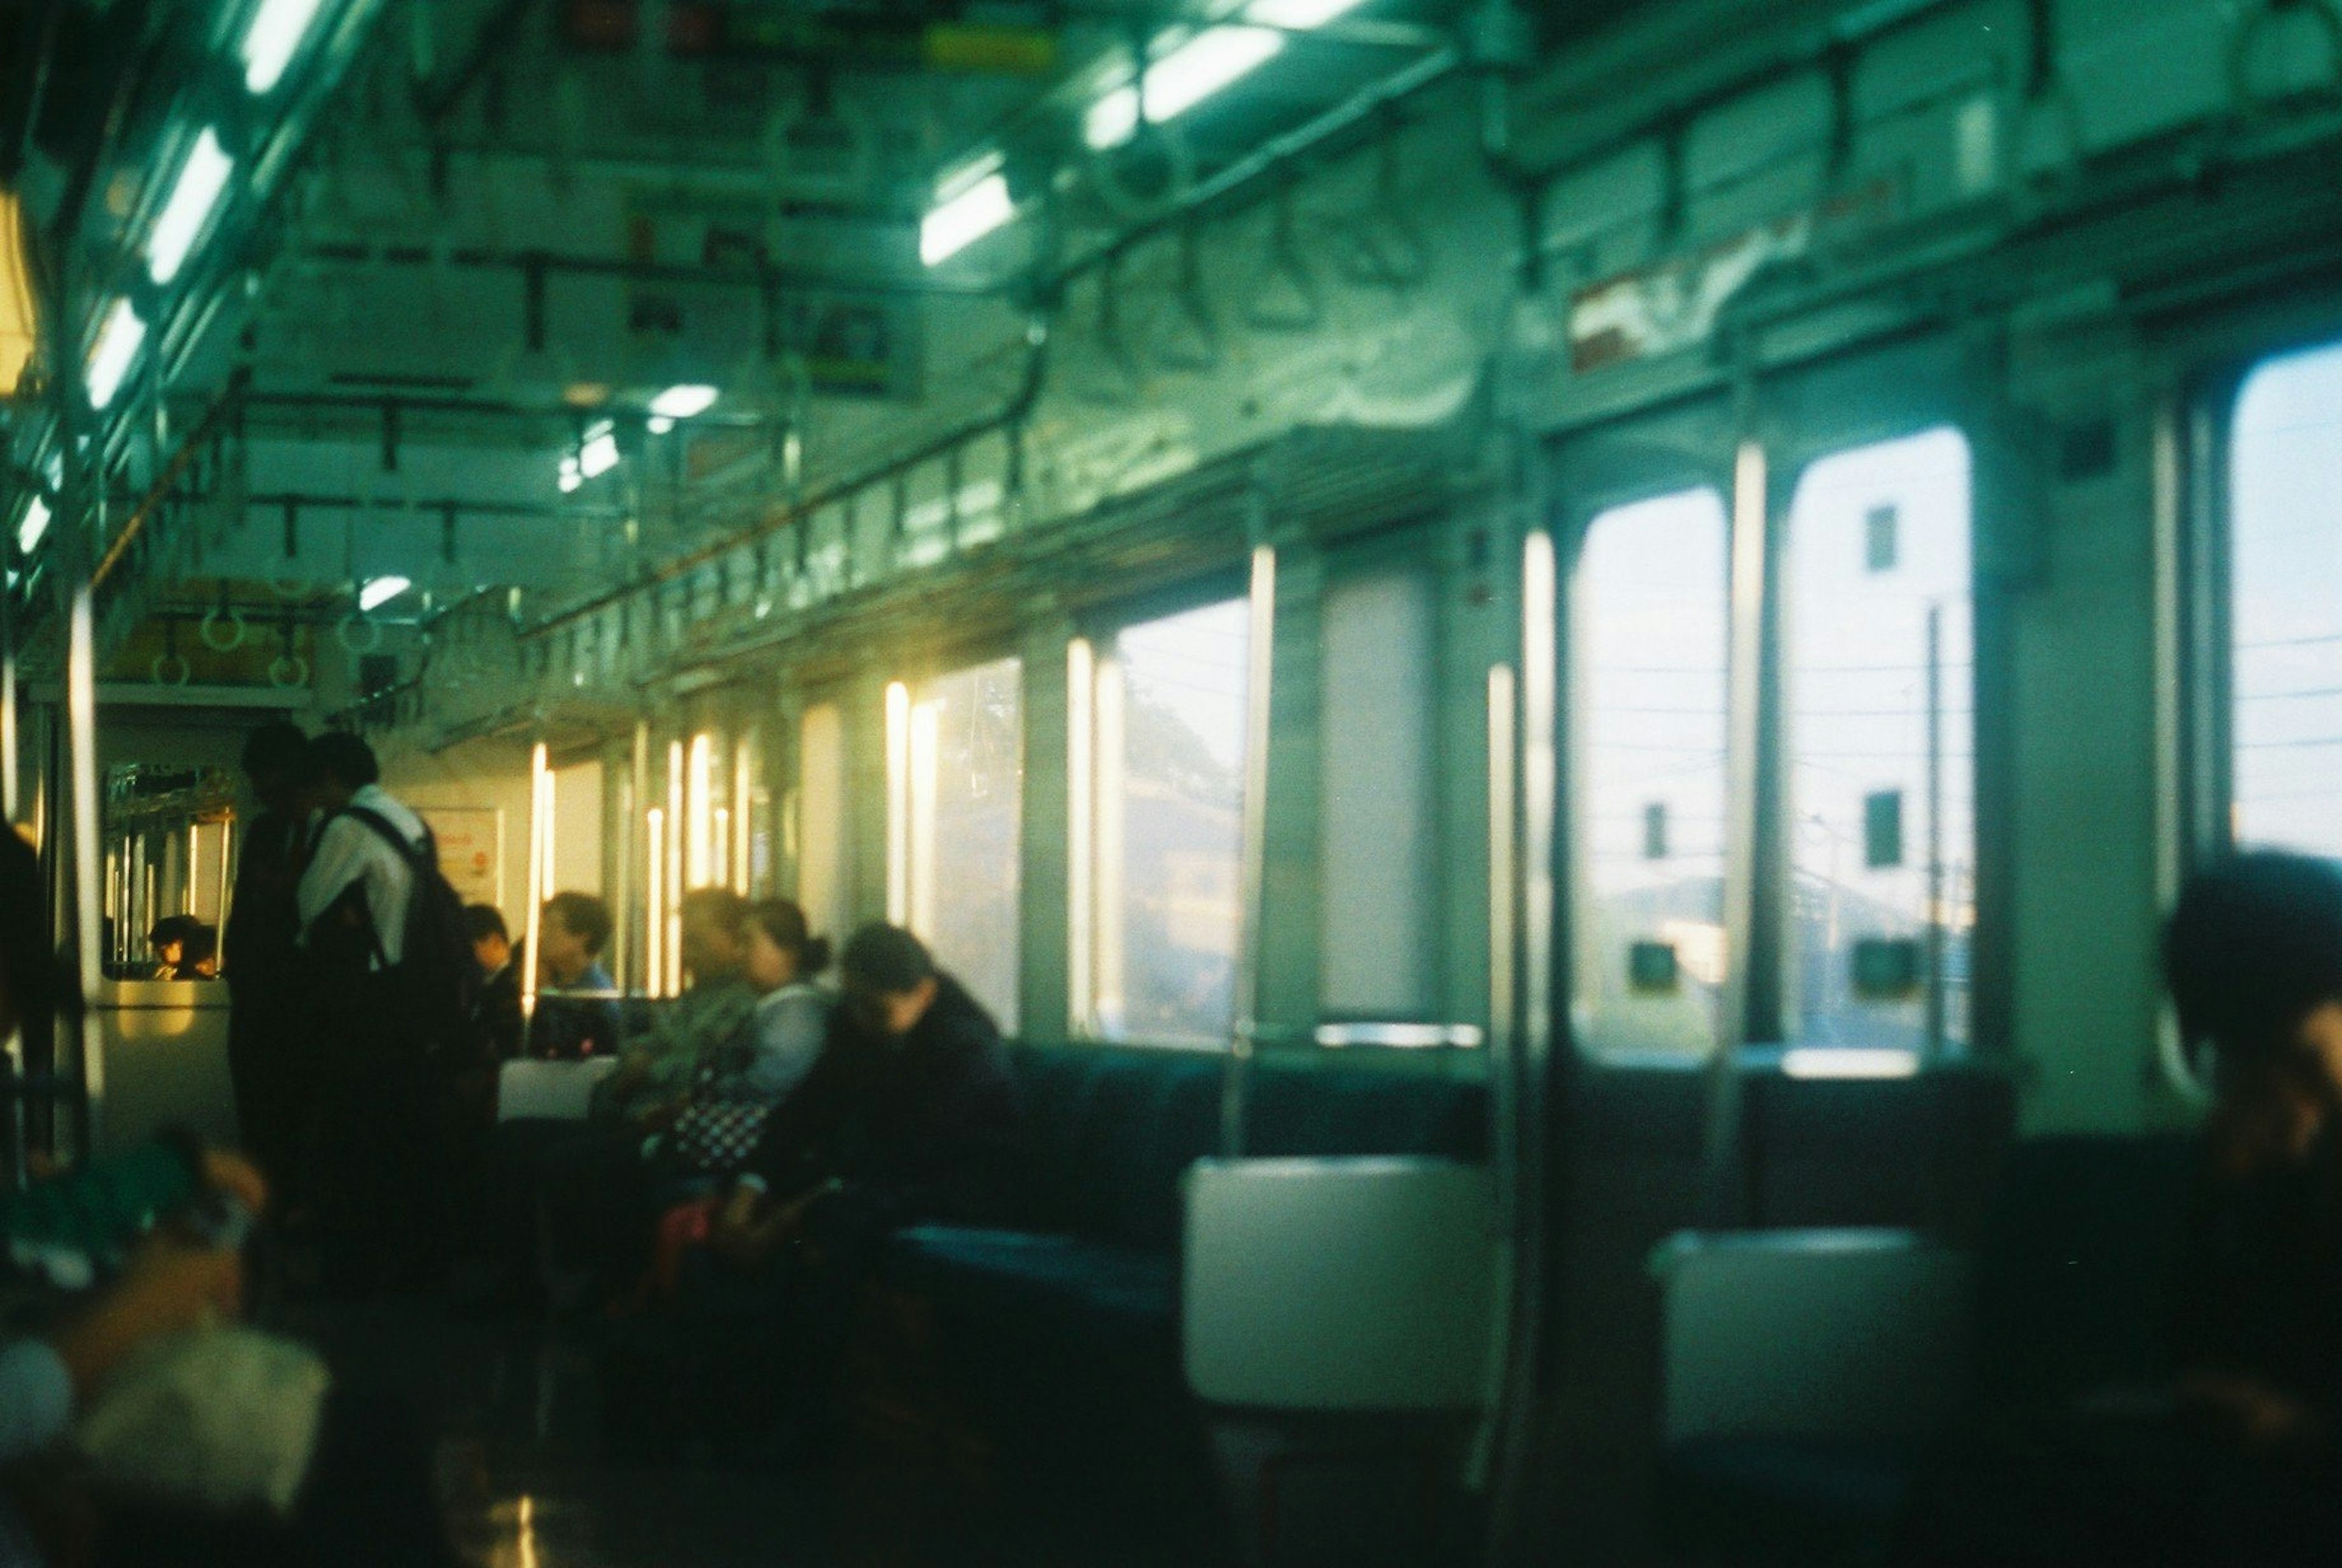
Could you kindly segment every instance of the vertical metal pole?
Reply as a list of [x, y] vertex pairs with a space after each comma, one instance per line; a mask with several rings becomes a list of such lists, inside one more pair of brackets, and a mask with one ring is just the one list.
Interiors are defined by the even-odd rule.
[[20, 809], [20, 752], [17, 684], [18, 657], [14, 589], [0, 582], [0, 815], [11, 825], [18, 820]]
[[616, 870], [617, 934], [615, 975], [620, 990], [632, 986], [647, 990], [643, 973], [636, 966], [641, 946], [632, 935], [637, 928], [636, 876], [643, 859], [644, 814], [647, 805], [648, 736], [647, 723], [638, 719], [635, 730], [626, 787], [620, 794], [619, 850]]
[[75, 1085], [69, 1107], [75, 1159], [92, 1154], [92, 1101], [103, 1093], [103, 1070], [93, 1004], [97, 1002], [103, 973], [99, 948], [101, 902], [95, 684], [94, 611], [91, 577], [98, 509], [82, 440], [87, 422], [82, 358], [75, 331], [76, 295], [66, 281], [61, 257], [56, 287], [50, 302], [49, 366], [56, 408], [62, 469], [53, 555], [65, 597], [67, 765], [71, 812], [66, 845], [71, 871], [65, 930], [73, 939], [81, 998], [73, 1030], [60, 1032], [61, 1044], [69, 1037], [74, 1056], [69, 1080]]
[[1250, 584], [1246, 747], [1242, 809], [1241, 917], [1236, 974], [1236, 1024], [1223, 1084], [1221, 1140], [1222, 1154], [1231, 1158], [1242, 1155], [1247, 1080], [1258, 1030], [1259, 972], [1264, 924], [1266, 796], [1276, 602], [1276, 560], [1275, 547], [1265, 544], [1254, 546]]
[[551, 849], [552, 792], [546, 744], [541, 740], [534, 744], [531, 754], [531, 800], [529, 852], [521, 983], [521, 1004], [525, 1024], [533, 1018], [537, 994], [536, 974], [540, 949], [542, 902], [548, 881], [548, 858]]
[[[68, 629], [67, 684], [73, 808], [72, 834], [73, 924], [82, 1002], [74, 1035], [76, 1056], [74, 1076], [79, 1087], [71, 1106], [75, 1158], [86, 1158], [92, 1152], [92, 1102], [104, 1093], [104, 1062], [95, 1033], [102, 974], [100, 961], [100, 874], [92, 590], [84, 571], [71, 595]], [[76, 516], [76, 524], [85, 529], [86, 522]]]
[[1947, 947], [1942, 820], [1943, 796], [1942, 604], [1938, 601], [1928, 604], [1926, 642], [1927, 713], [1927, 983], [1925, 994], [1925, 1045], [1930, 1058], [1940, 1054], [1945, 1044], [1947, 1006], [1945, 961]]
[[1093, 876], [1098, 848], [1094, 806], [1097, 765], [1096, 726], [1097, 679], [1093, 645], [1086, 637], [1070, 638], [1066, 652], [1067, 763], [1067, 1032], [1077, 1038], [1095, 1033], [1096, 1023], [1094, 989], [1096, 954], [1094, 936], [1097, 908]]
[[1752, 436], [1742, 441], [1736, 456], [1730, 540], [1727, 769], [1727, 866], [1726, 917], [1729, 964], [1716, 1045], [1709, 1064], [1706, 1151], [1706, 1223], [1737, 1226], [1747, 1219], [1750, 1188], [1742, 1162], [1742, 1073], [1739, 1046], [1766, 1025], [1779, 1029], [1777, 998], [1769, 1009], [1764, 1002], [1774, 992], [1757, 968], [1778, 956], [1757, 934], [1763, 914], [1758, 899], [1779, 896], [1777, 889], [1759, 886], [1765, 857], [1762, 835], [1770, 829], [1763, 810], [1762, 704], [1770, 525], [1768, 466], [1765, 446]]

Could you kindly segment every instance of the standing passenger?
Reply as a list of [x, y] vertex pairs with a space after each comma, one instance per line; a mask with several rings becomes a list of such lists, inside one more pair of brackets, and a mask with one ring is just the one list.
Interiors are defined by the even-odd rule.
[[342, 1287], [410, 1283], [433, 1273], [440, 1228], [432, 1201], [439, 1118], [425, 1008], [400, 973], [417, 868], [429, 852], [429, 831], [413, 811], [379, 786], [379, 764], [367, 743], [355, 734], [329, 732], [308, 747], [312, 789], [325, 817], [297, 890], [300, 927], [317, 985], [319, 1096], [316, 1164], [329, 1283]]
[[315, 1085], [301, 1042], [306, 1017], [296, 952], [300, 928], [296, 894], [305, 844], [306, 811], [297, 794], [305, 772], [307, 738], [291, 724], [277, 720], [255, 729], [244, 746], [241, 764], [261, 809], [244, 828], [234, 892], [223, 937], [229, 1004], [228, 1054], [240, 1134], [246, 1149], [270, 1179], [299, 1199], [291, 1185]]

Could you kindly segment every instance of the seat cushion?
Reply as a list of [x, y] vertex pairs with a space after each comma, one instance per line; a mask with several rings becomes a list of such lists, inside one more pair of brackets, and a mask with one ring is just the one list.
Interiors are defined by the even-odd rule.
[[1773, 1562], [1818, 1564], [1868, 1560], [1890, 1539], [1917, 1471], [1920, 1455], [1916, 1446], [1863, 1439], [1746, 1436], [1698, 1439], [1672, 1446], [1662, 1459], [1660, 1524], [1671, 1548], [1691, 1562]]
[[2199, 1157], [2189, 1136], [2063, 1134], [2021, 1139], [2008, 1153], [1985, 1229], [1977, 1272], [1978, 1358], [1987, 1396], [2005, 1403], [2048, 1403], [2101, 1386], [2150, 1383], [2170, 1371], [2167, 1325], [2185, 1211]]
[[1131, 1333], [1171, 1333], [1176, 1305], [1177, 1267], [1169, 1253], [1111, 1245], [1070, 1235], [921, 1225], [896, 1236], [886, 1269], [896, 1282], [915, 1289], [945, 1312], [1001, 1317], [1063, 1329], [1076, 1323]]

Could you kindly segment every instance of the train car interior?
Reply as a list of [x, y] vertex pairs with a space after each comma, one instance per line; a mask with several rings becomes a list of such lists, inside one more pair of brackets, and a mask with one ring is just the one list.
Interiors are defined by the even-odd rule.
[[1647, 1564], [2313, 1561], [2342, 1524], [2342, 3], [2251, 0], [0, 0], [0, 805], [10, 823], [0, 954], [0, 1562], [441, 1563]]

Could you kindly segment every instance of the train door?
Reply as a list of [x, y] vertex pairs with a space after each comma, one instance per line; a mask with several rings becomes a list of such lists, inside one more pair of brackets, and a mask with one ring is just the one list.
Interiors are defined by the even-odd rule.
[[[1957, 345], [1937, 341], [1841, 359], [1566, 437], [1551, 454], [1552, 603], [1536, 604], [1537, 539], [1530, 542], [1528, 642], [1547, 613], [1554, 627], [1550, 1067], [1543, 1137], [1548, 1299], [1541, 1472], [1566, 1479], [1542, 1507], [1546, 1535], [1594, 1544], [1593, 1558], [1643, 1550], [1660, 1414], [1659, 1290], [1647, 1267], [1656, 1244], [1676, 1228], [1838, 1224], [1946, 1225], [1966, 1209], [2008, 1114], [2006, 1084], [1976, 1065], [1992, 1041], [1986, 911], [1995, 890], [1978, 844], [1980, 663], [1992, 616], [1977, 592], [1975, 421], [1980, 375]], [[1538, 714], [1528, 712], [1527, 776], [1536, 777]]]

